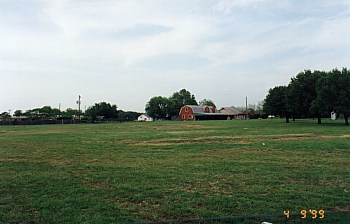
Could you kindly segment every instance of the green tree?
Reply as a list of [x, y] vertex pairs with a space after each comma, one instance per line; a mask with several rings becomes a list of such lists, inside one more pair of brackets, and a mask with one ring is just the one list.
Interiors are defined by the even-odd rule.
[[265, 103], [263, 107], [265, 113], [273, 115], [278, 115], [281, 117], [285, 117], [286, 119], [286, 123], [289, 123], [289, 119], [290, 113], [287, 108], [286, 96], [287, 92], [287, 87], [285, 86], [277, 86], [271, 89], [270, 88], [268, 95], [266, 96]]
[[121, 121], [130, 121], [137, 120], [138, 116], [139, 116], [143, 113], [140, 113], [132, 111], [127, 111], [119, 110], [118, 113], [118, 119]]
[[185, 89], [181, 89], [179, 92], [175, 92], [170, 98], [170, 100], [172, 100], [174, 105], [171, 114], [174, 115], [178, 115], [181, 108], [182, 107], [186, 105], [198, 105], [194, 95], [190, 92]]
[[16, 117], [19, 117], [23, 115], [23, 114], [22, 110], [15, 110], [13, 115]]
[[310, 111], [311, 113], [316, 115], [318, 122], [316, 123], [321, 124], [322, 122], [322, 114], [324, 106], [323, 101], [318, 98], [320, 97], [317, 97], [317, 98], [313, 100], [310, 107]]
[[63, 118], [67, 119], [71, 119], [78, 114], [78, 110], [70, 108], [67, 108], [66, 110], [61, 113]]
[[287, 108], [292, 113], [293, 119], [296, 117], [304, 117], [304, 118], [317, 116], [318, 118], [321, 114], [316, 110], [310, 110], [312, 103], [317, 96], [316, 85], [319, 79], [327, 73], [319, 71], [312, 72], [309, 70], [305, 70], [304, 72], [300, 72], [296, 77], [292, 77], [290, 82], [288, 88], [286, 95], [287, 99]]
[[48, 118], [53, 116], [54, 114], [54, 110], [50, 107], [52, 106], [45, 106], [41, 108], [38, 108], [39, 113], [40, 113], [44, 116], [42, 117]]
[[27, 116], [33, 119], [56, 119], [58, 114], [59, 114], [59, 110], [56, 108], [51, 108], [51, 106], [45, 106], [41, 108], [37, 108], [31, 109], [26, 111], [23, 115]]
[[213, 106], [214, 104], [214, 102], [212, 100], [208, 99], [204, 99], [200, 101], [199, 100], [199, 105], [202, 106]]
[[343, 68], [342, 71], [335, 69], [329, 72], [325, 75], [320, 78], [317, 84], [317, 95], [316, 99], [312, 103], [312, 110], [316, 111], [317, 109], [321, 113], [329, 115], [333, 110], [338, 114], [343, 114], [345, 121], [345, 125], [349, 125], [348, 119], [350, 114], [350, 75], [349, 71], [345, 68]]
[[265, 103], [264, 101], [259, 101], [257, 105], [256, 106], [255, 112], [261, 116], [263, 116], [264, 113], [263, 108], [263, 107]]
[[336, 97], [334, 110], [336, 113], [343, 114], [345, 121], [345, 125], [349, 126], [349, 122], [348, 120], [350, 113], [350, 72], [348, 69], [344, 68], [340, 71], [336, 69], [332, 71], [333, 75], [332, 80], [333, 80], [332, 84], [333, 88], [337, 90], [336, 93]]
[[0, 114], [0, 118], [5, 119], [7, 119], [11, 117], [11, 115], [7, 112], [3, 112]]
[[156, 96], [156, 97], [151, 98], [147, 104], [146, 105], [145, 110], [149, 116], [159, 119], [165, 118], [169, 118], [170, 117], [173, 110], [174, 104], [173, 100], [169, 99], [165, 97], [160, 96]]
[[109, 103], [103, 102], [99, 102], [101, 103], [95, 103], [95, 105], [90, 107], [85, 111], [85, 115], [93, 122], [95, 122], [97, 118], [97, 117], [108, 118], [117, 118], [118, 116], [117, 106], [116, 105], [112, 105]]

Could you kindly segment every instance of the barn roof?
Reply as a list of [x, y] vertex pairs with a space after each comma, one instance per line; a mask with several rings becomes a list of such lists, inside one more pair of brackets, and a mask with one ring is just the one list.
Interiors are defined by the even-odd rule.
[[193, 105], [185, 105], [189, 107], [193, 110], [193, 113], [204, 113], [205, 107], [201, 106]]
[[[208, 107], [210, 111], [210, 114], [213, 114], [212, 110], [213, 108], [213, 106], [206, 106], [190, 105], [185, 105], [186, 108], [186, 106], [191, 108], [192, 109], [194, 114], [207, 114], [209, 113], [205, 113], [205, 108]], [[221, 112], [216, 109], [215, 110], [215, 113], [219, 113]]]
[[242, 112], [237, 109], [233, 107], [224, 107], [220, 109], [220, 112], [227, 114], [238, 115], [236, 114], [241, 114]]

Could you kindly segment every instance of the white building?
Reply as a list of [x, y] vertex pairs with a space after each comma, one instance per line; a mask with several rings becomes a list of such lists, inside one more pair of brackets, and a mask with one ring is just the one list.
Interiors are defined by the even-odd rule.
[[336, 114], [333, 110], [333, 112], [331, 112], [331, 118], [332, 120], [336, 120]]
[[153, 121], [153, 118], [147, 115], [147, 114], [143, 114], [138, 117], [138, 121]]

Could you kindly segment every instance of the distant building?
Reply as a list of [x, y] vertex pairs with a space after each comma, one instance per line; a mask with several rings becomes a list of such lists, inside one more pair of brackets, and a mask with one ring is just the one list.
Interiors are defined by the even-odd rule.
[[245, 119], [245, 114], [232, 107], [224, 107], [218, 111], [215, 105], [211, 106], [204, 106], [190, 105], [186, 105], [180, 109], [179, 116], [180, 120], [184, 121], [187, 120], [191, 121], [192, 120], [222, 120], [241, 119]]
[[336, 120], [336, 116], [337, 116], [335, 112], [333, 110], [331, 113], [331, 120]]
[[138, 117], [138, 121], [153, 121], [153, 118], [147, 115], [147, 114], [143, 114]]
[[215, 105], [213, 106], [204, 106], [190, 105], [186, 105], [181, 108], [179, 113], [180, 119], [181, 120], [196, 120], [200, 119], [200, 117], [204, 120], [206, 120], [206, 116], [212, 115], [219, 112], [218, 110], [217, 112]]
[[233, 107], [224, 107], [220, 109], [219, 112], [228, 116], [232, 119], [246, 119], [246, 113], [244, 113]]

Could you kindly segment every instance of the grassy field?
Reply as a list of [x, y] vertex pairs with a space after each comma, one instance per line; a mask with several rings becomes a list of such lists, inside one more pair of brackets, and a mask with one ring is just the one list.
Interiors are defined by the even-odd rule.
[[[264, 221], [283, 223], [325, 223], [350, 223], [349, 213], [337, 213], [350, 210], [350, 127], [343, 126], [343, 121], [337, 121], [319, 125], [314, 120], [301, 120], [285, 124], [283, 120], [270, 120], [176, 122], [128, 123], [36, 126], [0, 126], [0, 223], [133, 223], [193, 219], [187, 223], [196, 223], [195, 219], [232, 216], [236, 218], [218, 219], [199, 223], [219, 223], [223, 222], [252, 223], [260, 223]], [[309, 212], [306, 221], [299, 218], [302, 209], [326, 210], [325, 219], [312, 219]], [[296, 216], [285, 219], [283, 213], [286, 209]]]

